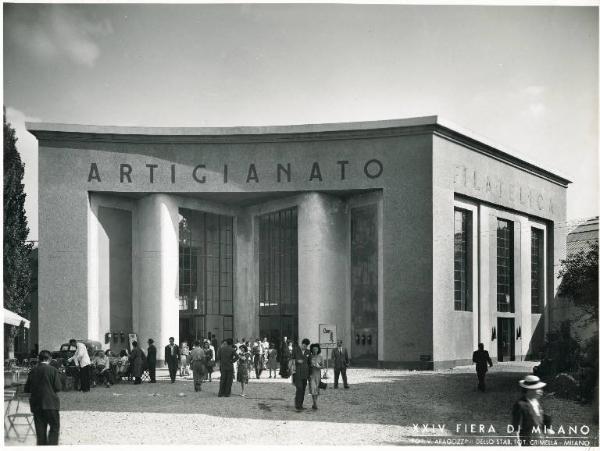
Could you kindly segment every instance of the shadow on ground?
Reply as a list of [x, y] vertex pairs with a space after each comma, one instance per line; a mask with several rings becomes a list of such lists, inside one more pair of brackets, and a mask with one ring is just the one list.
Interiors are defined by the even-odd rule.
[[[184, 414], [202, 414], [230, 419], [241, 418], [261, 420], [286, 420], [409, 426], [418, 425], [446, 425], [445, 434], [462, 435], [471, 424], [491, 425], [502, 432], [510, 422], [511, 407], [520, 394], [517, 382], [529, 371], [491, 371], [487, 378], [488, 391], [484, 394], [476, 391], [477, 378], [471, 371], [453, 372], [408, 372], [353, 369], [349, 375], [351, 388], [334, 390], [329, 379], [329, 387], [319, 398], [319, 410], [310, 410], [311, 398], [307, 391], [305, 401], [306, 411], [299, 413], [295, 411], [293, 401], [295, 390], [289, 379], [251, 379], [247, 391], [248, 399], [241, 398], [239, 383], [234, 383], [232, 396], [228, 398], [217, 398], [219, 380], [204, 384], [202, 393], [194, 393], [192, 380], [178, 380], [174, 385], [167, 381], [140, 385], [120, 384], [110, 388], [96, 387], [90, 393], [68, 392], [61, 394], [62, 411], [127, 412], [142, 412]], [[545, 395], [543, 405], [553, 418], [553, 425], [589, 425], [592, 437], [597, 436], [598, 428], [593, 422], [593, 407]]]

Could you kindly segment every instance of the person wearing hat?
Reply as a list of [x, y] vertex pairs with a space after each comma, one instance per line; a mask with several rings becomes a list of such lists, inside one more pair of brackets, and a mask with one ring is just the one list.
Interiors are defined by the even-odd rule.
[[156, 357], [157, 351], [154, 345], [154, 341], [151, 337], [149, 340], [148, 338], [147, 358], [147, 362], [150, 379], [150, 383], [156, 383], [155, 375], [156, 373]]
[[540, 400], [543, 393], [543, 387], [547, 385], [534, 375], [528, 375], [518, 383], [522, 391], [522, 396], [514, 405], [512, 411], [512, 426], [517, 432], [522, 446], [532, 446], [532, 440], [543, 438], [545, 432], [551, 432], [545, 429], [551, 427], [550, 417], [544, 413]]

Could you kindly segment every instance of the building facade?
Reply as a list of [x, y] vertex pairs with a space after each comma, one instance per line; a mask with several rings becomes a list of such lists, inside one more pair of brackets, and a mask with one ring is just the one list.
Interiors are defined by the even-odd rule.
[[523, 359], [535, 352], [549, 320], [545, 312], [554, 299], [557, 263], [565, 254], [566, 179], [433, 117], [373, 122], [272, 127], [209, 128], [133, 128], [34, 123], [26, 124], [39, 141], [39, 346], [53, 349], [71, 337], [101, 340], [112, 349], [121, 345], [122, 335], [134, 332], [143, 344], [149, 337], [164, 345], [171, 335], [179, 341], [212, 336], [218, 339], [266, 336], [273, 342], [286, 337], [318, 340], [319, 324], [334, 324], [356, 363], [413, 368], [441, 368], [467, 362], [480, 341], [497, 360]]

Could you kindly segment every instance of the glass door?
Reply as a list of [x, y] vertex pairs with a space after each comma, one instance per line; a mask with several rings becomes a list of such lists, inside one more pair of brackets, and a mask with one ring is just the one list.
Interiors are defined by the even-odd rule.
[[498, 318], [498, 361], [515, 361], [514, 329], [514, 318]]

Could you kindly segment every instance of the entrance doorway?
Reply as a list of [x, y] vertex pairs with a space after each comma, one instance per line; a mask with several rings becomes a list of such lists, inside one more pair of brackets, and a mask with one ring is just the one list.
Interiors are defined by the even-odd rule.
[[219, 343], [224, 339], [233, 338], [233, 217], [219, 215], [181, 208], [179, 212], [179, 329], [180, 341], [187, 341], [190, 346], [195, 340], [210, 339]]
[[498, 318], [498, 361], [515, 361], [514, 326], [514, 318]]
[[352, 335], [352, 362], [359, 362], [372, 363], [378, 359], [377, 343], [378, 325], [378, 232], [377, 221], [377, 205], [374, 204], [351, 209], [351, 295]]
[[293, 341], [298, 340], [298, 275], [297, 208], [293, 207], [258, 216], [259, 236], [259, 331], [261, 339], [266, 337], [270, 343], [276, 343], [276, 347], [281, 346], [281, 340], [285, 337]]

